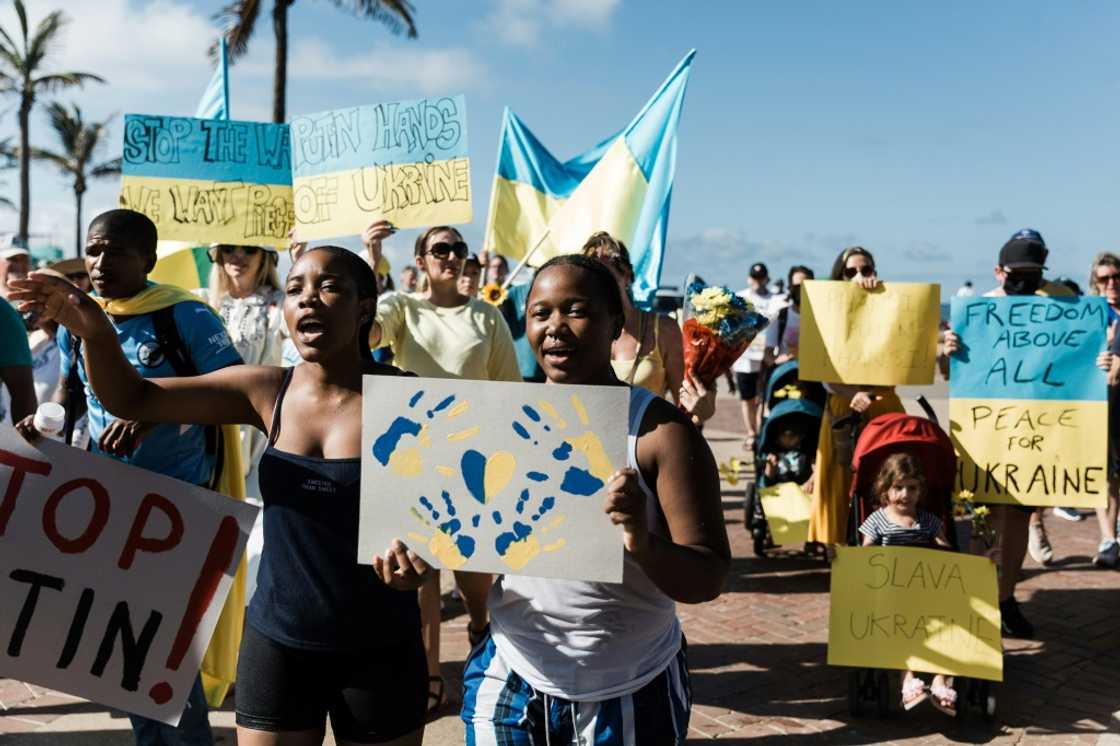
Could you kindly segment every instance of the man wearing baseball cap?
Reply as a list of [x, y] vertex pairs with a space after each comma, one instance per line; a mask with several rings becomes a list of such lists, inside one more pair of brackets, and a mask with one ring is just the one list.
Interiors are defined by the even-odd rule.
[[[1039, 564], [1048, 564], [1052, 558], [1052, 552], [1041, 518], [1041, 511], [1029, 506], [1011, 505], [990, 505], [993, 526], [996, 532], [1000, 562], [1000, 571], [998, 579], [1002, 632], [1005, 637], [1030, 638], [1034, 635], [1033, 625], [1024, 617], [1014, 597], [1014, 592], [1027, 550]], [[1048, 281], [1043, 278], [1048, 250], [1040, 233], [1032, 229], [1024, 229], [1015, 233], [1000, 249], [994, 275], [1000, 286], [984, 294], [988, 297], [1034, 295], [1055, 297], [1072, 296], [1073, 292], [1065, 285]], [[950, 329], [945, 335], [942, 371], [948, 377], [948, 356], [961, 350], [959, 337]]]
[[[746, 437], [743, 448], [752, 452], [756, 444], [760, 415], [760, 387], [759, 376], [766, 348], [765, 335], [759, 334], [732, 367], [740, 397]], [[749, 301], [759, 313], [770, 316], [770, 307], [774, 299], [769, 289], [769, 273], [765, 264], [758, 262], [751, 265], [749, 272], [749, 285], [737, 294]]]
[[30, 253], [23, 244], [11, 236], [0, 239], [0, 297], [7, 299], [9, 290], [8, 285], [9, 280], [21, 279], [26, 276], [30, 269]]

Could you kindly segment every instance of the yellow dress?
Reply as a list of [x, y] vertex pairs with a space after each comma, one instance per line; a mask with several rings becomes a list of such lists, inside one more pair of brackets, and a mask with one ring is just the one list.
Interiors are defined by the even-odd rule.
[[[850, 464], [839, 463], [836, 455], [831, 422], [850, 414], [850, 399], [829, 394], [826, 406], [826, 415], [822, 418], [814, 474], [815, 483], [811, 507], [808, 540], [822, 543], [837, 544], [847, 543], [847, 525], [850, 503], [849, 493], [852, 476]], [[869, 387], [880, 399], [874, 402], [866, 414], [867, 421], [885, 413], [904, 412], [904, 407], [892, 387]]]

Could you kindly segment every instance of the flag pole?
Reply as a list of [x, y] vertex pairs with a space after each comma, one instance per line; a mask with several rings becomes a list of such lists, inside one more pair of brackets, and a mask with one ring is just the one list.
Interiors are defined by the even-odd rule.
[[511, 286], [513, 280], [524, 268], [550, 235], [551, 228], [547, 227], [545, 231], [537, 242], [516, 267], [510, 272], [502, 286], [504, 290]]

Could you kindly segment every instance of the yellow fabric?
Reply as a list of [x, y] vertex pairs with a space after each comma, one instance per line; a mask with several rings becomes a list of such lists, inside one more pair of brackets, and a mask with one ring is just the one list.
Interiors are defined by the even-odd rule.
[[522, 380], [510, 331], [499, 309], [483, 301], [472, 299], [460, 306], [449, 308], [436, 306], [425, 298], [403, 293], [395, 293], [384, 297], [378, 302], [376, 318], [381, 328], [380, 346], [391, 346], [395, 365], [424, 377], [518, 382]]
[[[819, 434], [819, 442], [814, 473], [815, 482], [810, 516], [808, 540], [829, 544], [841, 544], [846, 542], [847, 522], [850, 503], [849, 492], [852, 478], [851, 465], [837, 461], [831, 421], [850, 415], [850, 398], [829, 394], [826, 406], [828, 414], [822, 418]], [[882, 414], [905, 411], [893, 388], [876, 387], [867, 389], [880, 397], [864, 415], [867, 421]]]
[[643, 336], [646, 319], [652, 319], [654, 327], [654, 346], [650, 352], [635, 359], [625, 360], [612, 360], [611, 364], [618, 378], [632, 385], [644, 388], [659, 396], [664, 396], [667, 388], [667, 374], [659, 347], [659, 336], [660, 320], [657, 315], [643, 313], [639, 328], [639, 350]]
[[[219, 708], [235, 678], [238, 652], [243, 628], [246, 563], [242, 556], [230, 591], [201, 666], [202, 677], [208, 705]], [[105, 311], [113, 315], [130, 316], [152, 313], [181, 302], [200, 302], [198, 298], [187, 290], [173, 286], [156, 284], [150, 286], [136, 295], [125, 299], [110, 299], [94, 298]], [[233, 499], [243, 501], [245, 497], [245, 486], [242, 468], [239, 427], [235, 425], [221, 425], [222, 471], [218, 476], [217, 491]]]
[[526, 183], [509, 181], [496, 174], [490, 201], [491, 206], [483, 247], [492, 253], [499, 253], [511, 260], [520, 261], [536, 242], [544, 236], [550, 219], [564, 203], [564, 199], [548, 196]]

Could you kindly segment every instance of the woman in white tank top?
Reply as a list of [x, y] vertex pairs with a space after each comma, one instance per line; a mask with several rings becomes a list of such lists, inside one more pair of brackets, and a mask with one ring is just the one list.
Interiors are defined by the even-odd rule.
[[[534, 743], [676, 744], [685, 739], [691, 702], [683, 638], [674, 603], [699, 603], [715, 599], [722, 591], [730, 560], [716, 466], [708, 446], [685, 414], [664, 400], [638, 388], [630, 388], [628, 465], [611, 478], [603, 512], [619, 527], [626, 551], [623, 584], [606, 584], [511, 576], [500, 576], [490, 593], [491, 632], [472, 652], [465, 671], [463, 713], [469, 744], [521, 743], [528, 737]], [[527, 302], [526, 332], [549, 383], [622, 386], [611, 367], [611, 346], [623, 323], [622, 302], [612, 276], [595, 260], [571, 254], [549, 261], [537, 274]]]

